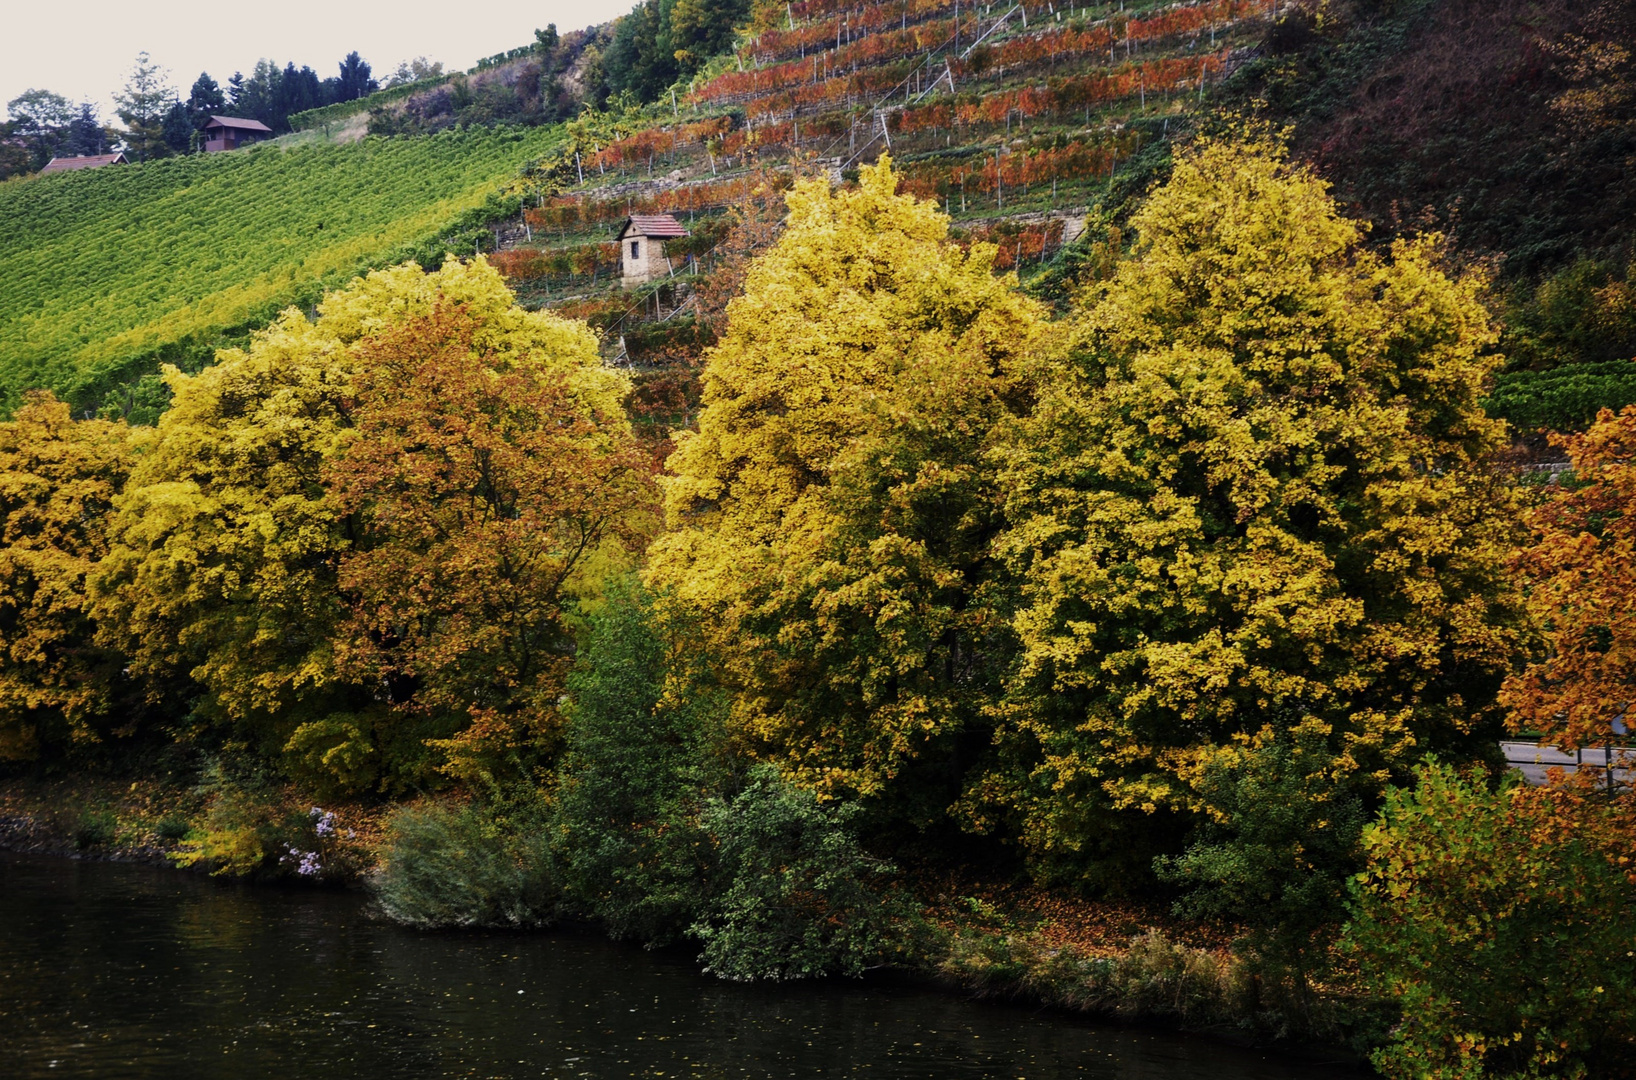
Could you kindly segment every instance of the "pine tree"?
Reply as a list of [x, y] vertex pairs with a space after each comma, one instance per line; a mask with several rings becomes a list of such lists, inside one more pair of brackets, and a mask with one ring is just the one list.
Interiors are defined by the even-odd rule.
[[129, 154], [137, 161], [166, 156], [171, 150], [165, 139], [165, 119], [175, 101], [175, 92], [168, 84], [165, 70], [151, 60], [145, 51], [138, 54], [134, 67], [122, 92], [116, 95], [117, 114], [125, 125], [124, 136]]

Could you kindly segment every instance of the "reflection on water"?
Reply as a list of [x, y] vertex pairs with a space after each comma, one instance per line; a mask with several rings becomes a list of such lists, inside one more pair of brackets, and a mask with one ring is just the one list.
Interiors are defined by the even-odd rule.
[[1119, 1078], [1123, 1080], [1312, 1080], [1337, 1073], [1162, 1032], [1109, 1027], [1019, 1008], [972, 1003], [931, 991], [870, 983], [726, 984], [698, 975], [686, 954], [657, 954], [583, 935], [415, 934], [370, 920], [358, 896], [235, 886], [159, 868], [0, 854], [0, 1073], [8, 1077], [258, 1078], [531, 1077], [646, 1077]]

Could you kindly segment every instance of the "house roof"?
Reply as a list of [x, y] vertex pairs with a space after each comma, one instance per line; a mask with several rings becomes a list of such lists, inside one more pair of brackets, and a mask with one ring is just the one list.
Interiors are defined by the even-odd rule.
[[628, 235], [632, 235], [656, 238], [671, 238], [688, 236], [688, 231], [670, 214], [657, 214], [655, 215], [632, 215], [627, 218], [616, 239], [622, 240]]
[[272, 129], [256, 120], [212, 115], [210, 119], [205, 125], [206, 129], [218, 127], [272, 134]]
[[60, 158], [53, 157], [41, 170], [42, 174], [101, 167], [112, 164], [124, 164], [129, 163], [122, 152], [117, 152], [112, 154], [79, 156]]

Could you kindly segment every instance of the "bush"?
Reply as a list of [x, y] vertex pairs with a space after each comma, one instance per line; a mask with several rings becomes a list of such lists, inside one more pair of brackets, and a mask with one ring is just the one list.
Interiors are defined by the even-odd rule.
[[1216, 758], [1205, 770], [1198, 792], [1214, 819], [1182, 856], [1157, 858], [1154, 869], [1160, 878], [1188, 888], [1175, 913], [1190, 919], [1226, 919], [1248, 928], [1245, 943], [1263, 977], [1293, 985], [1295, 1009], [1304, 1013], [1310, 1008], [1309, 980], [1325, 968], [1332, 940], [1346, 913], [1347, 881], [1361, 866], [1359, 842], [1365, 819], [1360, 799], [1335, 784], [1334, 757], [1320, 732], [1298, 725], [1271, 743]]
[[113, 812], [105, 810], [83, 812], [74, 828], [73, 839], [75, 847], [81, 851], [110, 846], [114, 842], [117, 832], [117, 819]]
[[291, 792], [252, 775], [227, 779], [218, 767], [212, 767], [202, 787], [210, 801], [199, 828], [188, 832], [176, 851], [167, 856], [180, 867], [209, 866], [213, 875], [267, 879], [292, 878], [315, 882], [344, 883], [357, 878], [367, 859], [353, 831], [340, 824], [334, 813], [299, 802]]
[[704, 813], [704, 827], [716, 838], [720, 873], [725, 886], [690, 932], [706, 946], [701, 957], [708, 971], [732, 980], [804, 978], [837, 973], [854, 977], [900, 951], [910, 932], [910, 910], [875, 886], [893, 868], [863, 852], [848, 826], [856, 807], [820, 800], [813, 793], [785, 783], [771, 766], [755, 769], [746, 788], [735, 798], [713, 800]]
[[1346, 936], [1369, 986], [1402, 1006], [1402, 1017], [1391, 1044], [1374, 1054], [1375, 1065], [1390, 1077], [1417, 1080], [1541, 1077], [1636, 1077], [1636, 920], [1636, 879], [1627, 868], [1635, 810], [1628, 795], [1615, 802], [1593, 791], [1527, 788], [1513, 774], [1495, 790], [1435, 763], [1419, 770], [1414, 790], [1391, 790], [1380, 819], [1363, 834], [1369, 863], [1354, 885], [1355, 916]]
[[419, 928], [460, 927], [528, 927], [549, 924], [556, 909], [559, 893], [551, 873], [550, 858], [541, 821], [515, 823], [504, 820], [490, 807], [470, 804], [457, 806], [435, 805], [402, 808], [388, 820], [382, 867], [370, 882], [381, 909], [393, 921]]
[[158, 822], [155, 827], [155, 833], [162, 839], [172, 841], [179, 841], [187, 835], [190, 827], [185, 819], [177, 815], [167, 815]]
[[1168, 1018], [1196, 1026], [1221, 1025], [1247, 1028], [1264, 1026], [1253, 980], [1243, 960], [1223, 950], [1202, 950], [1179, 945], [1155, 931], [1132, 938], [1126, 951], [1113, 957], [1087, 957], [1072, 946], [1053, 946], [1036, 934], [965, 934], [954, 936], [938, 968], [942, 973], [987, 996], [1026, 996], [1051, 1006], [1134, 1019]]

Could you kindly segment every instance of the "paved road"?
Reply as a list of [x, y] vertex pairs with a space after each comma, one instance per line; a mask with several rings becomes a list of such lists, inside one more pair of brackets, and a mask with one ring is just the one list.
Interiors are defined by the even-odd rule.
[[1530, 784], [1543, 784], [1549, 768], [1558, 767], [1569, 773], [1582, 770], [1591, 771], [1600, 777], [1611, 775], [1614, 783], [1628, 785], [1636, 782], [1636, 748], [1587, 748], [1576, 753], [1564, 752], [1553, 747], [1530, 742], [1502, 742], [1501, 746], [1508, 764], [1522, 772]]

